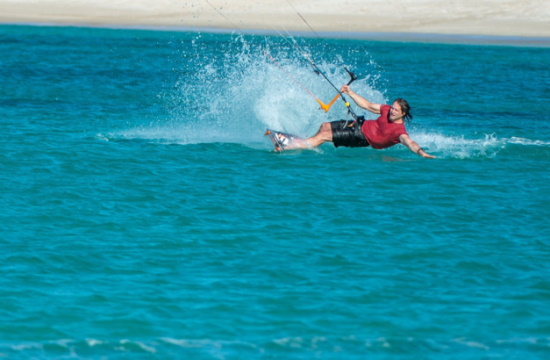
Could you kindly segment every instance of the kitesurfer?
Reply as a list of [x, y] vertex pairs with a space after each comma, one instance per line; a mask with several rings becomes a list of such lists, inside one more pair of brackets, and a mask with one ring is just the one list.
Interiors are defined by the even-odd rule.
[[333, 142], [334, 146], [357, 147], [365, 147], [370, 146], [376, 149], [384, 149], [400, 143], [404, 145], [414, 153], [425, 158], [436, 158], [429, 154], [410, 138], [405, 127], [404, 120], [412, 118], [408, 102], [400, 98], [395, 100], [392, 105], [373, 103], [352, 91], [348, 84], [340, 88], [341, 93], [349, 95], [358, 106], [380, 116], [375, 120], [364, 120], [360, 118], [354, 121], [343, 120], [323, 123], [318, 132], [314, 136], [285, 149], [298, 148], [315, 148], [326, 142]]

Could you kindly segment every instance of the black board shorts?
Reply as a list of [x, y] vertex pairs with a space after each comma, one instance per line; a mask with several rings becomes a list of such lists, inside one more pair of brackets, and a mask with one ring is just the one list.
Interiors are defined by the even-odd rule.
[[364, 121], [352, 121], [340, 120], [329, 123], [331, 124], [333, 143], [335, 147], [343, 146], [346, 147], [366, 147], [370, 145], [361, 130], [361, 126]]

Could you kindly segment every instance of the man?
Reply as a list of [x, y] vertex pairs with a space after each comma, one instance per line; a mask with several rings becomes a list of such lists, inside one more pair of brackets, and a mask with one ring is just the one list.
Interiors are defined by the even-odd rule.
[[358, 106], [371, 112], [380, 115], [378, 119], [366, 121], [361, 119], [357, 121], [348, 121], [344, 120], [327, 123], [322, 124], [317, 134], [309, 138], [302, 142], [293, 144], [285, 149], [298, 148], [312, 148], [317, 147], [326, 142], [333, 142], [334, 146], [361, 147], [371, 146], [376, 149], [384, 149], [400, 143], [406, 146], [414, 153], [425, 158], [436, 158], [427, 153], [415, 142], [410, 138], [406, 131], [404, 124], [404, 119], [412, 118], [410, 111], [410, 107], [406, 100], [402, 99], [395, 100], [392, 105], [376, 104], [369, 101], [352, 91], [348, 85], [344, 85], [341, 89], [341, 93], [349, 95]]

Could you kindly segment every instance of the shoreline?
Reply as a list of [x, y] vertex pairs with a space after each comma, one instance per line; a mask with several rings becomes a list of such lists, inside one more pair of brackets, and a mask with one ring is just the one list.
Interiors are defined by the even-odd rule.
[[378, 0], [348, 0], [337, 3], [332, 0], [264, 0], [257, 2], [242, 0], [187, 0], [183, 2], [172, 0], [94, 0], [92, 4], [87, 0], [0, 0], [0, 25], [68, 26], [75, 27], [176, 31], [270, 35], [289, 32], [297, 36], [383, 41], [539, 46], [548, 47], [550, 43], [550, 3], [546, 0], [456, 0], [445, 2], [441, 0], [400, 0], [396, 1]]
[[[369, 32], [321, 31], [311, 32], [313, 31], [290, 30], [286, 32], [292, 36], [316, 39], [334, 39], [383, 42], [424, 43], [447, 44], [501, 46], [533, 47], [550, 48], [550, 37], [545, 37], [497, 35], [456, 34], [438, 33], [396, 32]], [[0, 27], [15, 26], [27, 27], [76, 28], [119, 30], [179, 32], [223, 34], [240, 34], [252, 36], [282, 36], [277, 30], [255, 29], [235, 29], [219, 27], [195, 27], [163, 25], [94, 24], [42, 22], [18, 22], [8, 23], [0, 22]]]

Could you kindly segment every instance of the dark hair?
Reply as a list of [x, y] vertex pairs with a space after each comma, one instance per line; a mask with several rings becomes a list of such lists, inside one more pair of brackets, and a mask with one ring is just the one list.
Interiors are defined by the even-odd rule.
[[406, 100], [402, 98], [399, 98], [394, 101], [396, 102], [400, 105], [401, 109], [404, 114], [404, 119], [407, 120], [412, 120], [413, 117], [411, 113], [410, 112], [411, 108], [409, 104]]

